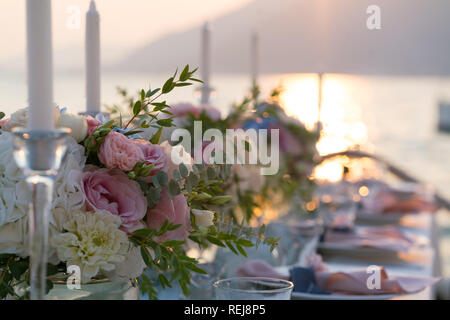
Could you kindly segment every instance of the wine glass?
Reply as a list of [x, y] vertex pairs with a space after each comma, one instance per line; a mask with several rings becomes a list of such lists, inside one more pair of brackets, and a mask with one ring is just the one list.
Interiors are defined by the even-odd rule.
[[293, 287], [293, 283], [287, 280], [259, 277], [235, 277], [237, 278], [232, 278], [216, 281], [213, 285], [217, 300], [290, 300]]

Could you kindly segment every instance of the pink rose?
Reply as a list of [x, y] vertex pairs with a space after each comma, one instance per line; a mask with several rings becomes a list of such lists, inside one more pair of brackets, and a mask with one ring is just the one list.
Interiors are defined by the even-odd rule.
[[140, 139], [133, 140], [140, 148], [143, 153], [143, 160], [147, 165], [154, 164], [152, 171], [149, 177], [144, 178], [143, 180], [149, 182], [151, 181], [151, 176], [155, 175], [159, 171], [164, 170], [168, 167], [166, 156], [162, 147], [158, 145], [152, 144], [150, 142]]
[[158, 239], [158, 241], [177, 240], [181, 241], [186, 239], [188, 237], [190, 228], [190, 211], [185, 196], [181, 194], [170, 199], [165, 190], [161, 193], [162, 199], [154, 208], [148, 210], [146, 222], [148, 227], [151, 229], [159, 230], [167, 219], [169, 223], [180, 224], [181, 226], [174, 230], [167, 232]]
[[147, 202], [145, 197], [142, 192], [138, 183], [128, 178], [128, 176], [119, 170], [91, 167], [88, 171], [83, 173], [81, 186], [86, 199], [86, 206], [88, 210], [105, 210], [120, 217], [122, 221], [122, 227], [126, 232], [131, 232], [137, 229], [141, 228], [141, 221], [145, 216], [147, 208]]
[[205, 111], [209, 118], [210, 118], [215, 121], [219, 120], [221, 118], [221, 114], [219, 110], [212, 106], [207, 104], [200, 106], [201, 112]]
[[87, 123], [88, 127], [88, 136], [92, 134], [101, 124], [101, 122], [95, 118], [91, 116], [88, 115], [86, 118]]
[[100, 161], [108, 168], [117, 168], [123, 171], [131, 171], [138, 161], [144, 161], [144, 156], [142, 150], [133, 140], [129, 139], [124, 135], [120, 133], [111, 131], [105, 138], [99, 150], [98, 156]]
[[190, 114], [197, 118], [201, 115], [202, 112], [205, 112], [207, 116], [213, 120], [217, 121], [221, 118], [221, 114], [219, 110], [210, 105], [206, 104], [201, 105], [198, 107], [192, 104], [188, 103], [180, 103], [171, 107], [171, 111], [175, 116], [180, 118], [185, 117]]
[[172, 105], [171, 112], [177, 117], [185, 117], [190, 114], [191, 114], [196, 117], [199, 117], [201, 111], [191, 103], [180, 103], [173, 106]]

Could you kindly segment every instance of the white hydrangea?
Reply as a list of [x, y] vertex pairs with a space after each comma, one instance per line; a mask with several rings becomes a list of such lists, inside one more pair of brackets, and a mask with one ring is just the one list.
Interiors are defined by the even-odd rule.
[[81, 174], [84, 167], [86, 158], [85, 158], [84, 153], [85, 149], [72, 138], [68, 136], [67, 143], [67, 154], [62, 166], [55, 180], [55, 191], [53, 201], [53, 208], [62, 208], [67, 212], [73, 211], [84, 207], [85, 198], [81, 188]]
[[120, 229], [121, 222], [121, 218], [105, 211], [87, 212], [79, 210], [76, 212], [72, 212], [70, 218], [62, 225], [67, 232], [54, 235], [51, 240], [52, 245], [56, 248], [59, 259], [67, 262], [67, 265], [76, 265], [80, 267], [82, 282], [86, 282], [101, 271], [111, 271], [115, 269], [117, 264], [123, 262], [129, 250], [130, 246], [126, 233]]
[[[23, 256], [27, 256], [27, 239], [28, 221], [27, 217], [28, 209], [28, 193], [27, 186], [22, 173], [16, 164], [13, 155], [13, 137], [11, 133], [3, 131], [0, 135], [0, 253], [16, 253]], [[67, 142], [68, 144], [68, 153], [65, 161], [56, 178], [56, 182], [52, 206], [52, 213], [50, 217], [50, 236], [63, 230], [62, 225], [66, 216], [70, 215], [70, 212], [84, 207], [84, 195], [81, 190], [81, 171], [84, 166], [85, 159], [84, 154], [84, 148], [76, 142], [73, 138], [69, 137]], [[55, 250], [50, 250], [49, 254], [50, 258], [54, 254]], [[11, 230], [16, 230], [14, 236]]]
[[16, 254], [23, 257], [27, 256], [27, 244], [28, 236], [27, 238], [28, 226], [28, 219], [21, 219], [16, 221], [0, 226], [0, 253]]
[[23, 108], [19, 109], [15, 112], [11, 114], [10, 121], [3, 126], [2, 129], [7, 131], [11, 131], [13, 128], [18, 127], [25, 127], [28, 121], [28, 108]]

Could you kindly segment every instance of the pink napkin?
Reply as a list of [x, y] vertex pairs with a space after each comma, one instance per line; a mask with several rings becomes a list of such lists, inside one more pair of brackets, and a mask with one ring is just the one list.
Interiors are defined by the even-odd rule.
[[412, 246], [419, 244], [419, 240], [422, 240], [422, 244], [424, 243], [423, 238], [419, 235], [408, 234], [394, 227], [369, 227], [371, 228], [357, 229], [352, 232], [344, 232], [329, 230], [326, 233], [324, 239], [324, 243], [330, 243], [354, 247], [369, 247], [385, 249], [397, 252], [408, 252]]
[[371, 197], [363, 198], [362, 202], [365, 208], [368, 213], [377, 214], [400, 213], [423, 212], [435, 212], [438, 208], [435, 202], [426, 198], [425, 196], [419, 193], [413, 193], [406, 195], [405, 194], [390, 188], [385, 188], [376, 191], [375, 195]]
[[[374, 273], [368, 273], [367, 270], [361, 270], [349, 272], [337, 272], [315, 271], [316, 284], [323, 290], [331, 292], [334, 294], [371, 295], [382, 294], [408, 294], [422, 291], [427, 287], [434, 284], [439, 281], [439, 278], [423, 277], [408, 277], [404, 276], [390, 277], [383, 267], [379, 267], [380, 281], [380, 288], [369, 289], [368, 284], [369, 277], [373, 277]], [[244, 277], [268, 277], [282, 279], [290, 278], [277, 272], [272, 266], [265, 262], [260, 260], [248, 260], [236, 271], [236, 275]]]
[[240, 277], [263, 277], [281, 279], [288, 280], [289, 277], [282, 275], [274, 269], [271, 265], [264, 261], [260, 260], [248, 260], [243, 264], [236, 270], [236, 274]]
[[420, 277], [407, 277], [403, 276], [393, 277], [389, 277], [387, 273], [383, 267], [380, 267], [380, 288], [369, 289], [367, 284], [368, 278], [373, 276], [373, 273], [369, 273], [365, 270], [354, 271], [350, 272], [338, 272], [334, 273], [324, 272], [316, 272], [316, 279], [318, 286], [324, 290], [336, 293], [342, 293], [360, 295], [389, 294], [405, 294], [419, 292], [431, 285], [435, 284], [439, 280], [438, 278]]

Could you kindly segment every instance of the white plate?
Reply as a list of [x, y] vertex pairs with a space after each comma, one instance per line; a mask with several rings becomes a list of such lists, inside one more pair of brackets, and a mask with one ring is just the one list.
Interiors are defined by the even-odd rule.
[[387, 300], [403, 296], [404, 295], [394, 294], [372, 295], [348, 295], [332, 294], [328, 295], [324, 294], [317, 294], [305, 293], [293, 292], [290, 300]]

